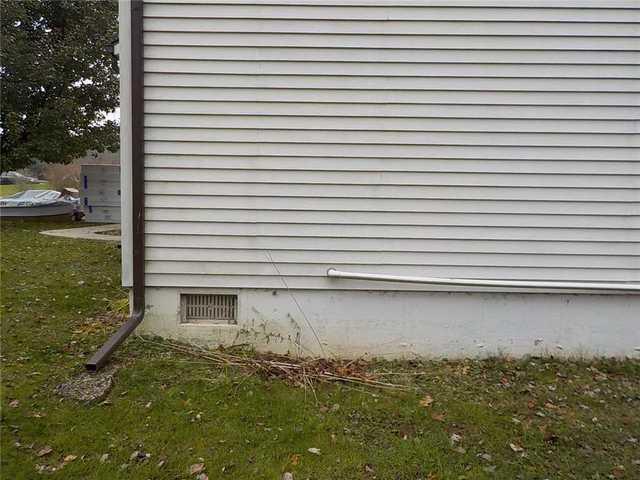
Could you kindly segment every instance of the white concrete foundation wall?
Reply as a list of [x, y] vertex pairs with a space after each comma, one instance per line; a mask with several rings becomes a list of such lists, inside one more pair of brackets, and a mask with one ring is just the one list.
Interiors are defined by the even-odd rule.
[[[517, 356], [528, 355], [640, 357], [640, 296], [620, 295], [417, 292], [349, 291], [299, 291], [246, 289], [234, 290], [147, 288], [147, 313], [139, 332], [212, 346], [250, 343], [259, 350], [302, 355], [323, 354], [327, 356], [348, 357], [362, 356], [391, 358], [424, 357], [480, 357], [499, 354]], [[180, 324], [180, 293], [238, 293], [238, 325]]]

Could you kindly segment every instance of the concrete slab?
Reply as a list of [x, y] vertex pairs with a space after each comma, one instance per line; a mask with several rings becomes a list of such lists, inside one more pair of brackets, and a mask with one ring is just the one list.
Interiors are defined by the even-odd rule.
[[105, 225], [87, 227], [41, 231], [40, 233], [44, 235], [69, 238], [83, 239], [105, 241], [120, 242], [122, 236], [118, 235], [112, 235], [104, 233], [111, 231], [120, 229], [120, 224], [109, 224]]

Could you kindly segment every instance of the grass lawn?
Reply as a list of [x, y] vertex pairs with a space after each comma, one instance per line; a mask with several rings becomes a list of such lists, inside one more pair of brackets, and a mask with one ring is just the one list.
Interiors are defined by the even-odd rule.
[[50, 188], [48, 183], [39, 183], [37, 184], [16, 184], [0, 185], [0, 197], [4, 197], [9, 196], [20, 191], [29, 190], [42, 190]]
[[[61, 399], [53, 392], [56, 385], [82, 370], [82, 362], [116, 327], [99, 316], [126, 294], [119, 284], [119, 251], [114, 244], [40, 236], [37, 231], [57, 227], [41, 221], [4, 221], [2, 227], [2, 406], [1, 433], [2, 479], [196, 479], [188, 467], [203, 462], [209, 479], [281, 479], [284, 472], [292, 472], [295, 479], [577, 479], [640, 478], [640, 360], [571, 362], [548, 359], [376, 363], [370, 368], [401, 373], [384, 378], [409, 385], [412, 392], [382, 392], [337, 385], [318, 385], [315, 398], [310, 390], [219, 368], [134, 338], [129, 340], [113, 359], [119, 366], [114, 387], [103, 404], [84, 405]], [[147, 460], [130, 459], [135, 450], [151, 454]], [[320, 454], [309, 453], [308, 448], [319, 448]]]

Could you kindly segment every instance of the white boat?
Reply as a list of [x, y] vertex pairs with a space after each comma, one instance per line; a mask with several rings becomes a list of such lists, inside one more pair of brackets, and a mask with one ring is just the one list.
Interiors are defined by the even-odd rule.
[[4, 198], [0, 198], [0, 216], [5, 217], [33, 217], [46, 216], [71, 215], [75, 209], [79, 208], [79, 199], [74, 197], [68, 193], [63, 195], [62, 193], [54, 190], [27, 190]]

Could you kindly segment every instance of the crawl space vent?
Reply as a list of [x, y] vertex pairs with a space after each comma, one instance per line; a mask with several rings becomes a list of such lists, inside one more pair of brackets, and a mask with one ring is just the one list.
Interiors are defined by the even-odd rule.
[[183, 323], [220, 323], [235, 324], [237, 320], [237, 295], [219, 294], [181, 294], [181, 319]]

